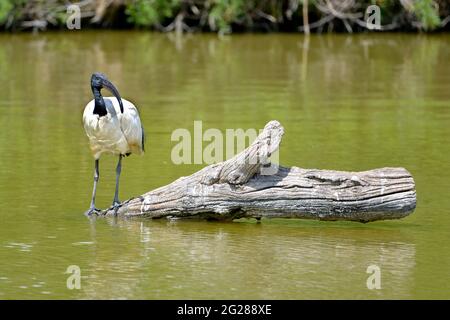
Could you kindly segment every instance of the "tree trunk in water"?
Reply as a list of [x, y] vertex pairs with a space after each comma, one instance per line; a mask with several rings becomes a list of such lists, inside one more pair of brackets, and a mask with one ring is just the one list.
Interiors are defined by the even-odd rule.
[[[284, 130], [279, 122], [271, 121], [265, 127], [263, 131], [249, 147], [234, 157], [224, 162], [208, 166], [188, 177], [182, 177], [170, 184], [123, 202], [117, 212], [117, 216], [130, 217], [140, 216], [151, 218], [196, 218], [226, 220], [241, 218], [299, 218], [323, 220], [343, 220], [365, 222], [378, 220], [403, 218], [415, 210], [416, 202], [415, 182], [409, 172], [403, 168], [384, 168], [361, 172], [351, 172], [281, 167], [270, 163], [269, 157], [278, 149]], [[113, 208], [109, 208], [100, 215], [115, 215]]]

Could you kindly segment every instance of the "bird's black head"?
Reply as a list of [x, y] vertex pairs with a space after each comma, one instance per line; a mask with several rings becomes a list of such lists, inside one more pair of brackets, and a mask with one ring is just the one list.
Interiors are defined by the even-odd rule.
[[104, 88], [108, 89], [111, 93], [115, 96], [119, 103], [121, 112], [123, 113], [123, 105], [121, 97], [118, 91], [115, 86], [111, 83], [103, 73], [96, 72], [92, 74], [91, 79], [91, 87], [95, 97], [96, 93], [96, 92], [100, 92], [101, 89]]
[[97, 72], [95, 73], [93, 73], [91, 77], [91, 87], [94, 88], [99, 89], [99, 90], [103, 88], [103, 82], [106, 78], [107, 81], [107, 76], [101, 73]]

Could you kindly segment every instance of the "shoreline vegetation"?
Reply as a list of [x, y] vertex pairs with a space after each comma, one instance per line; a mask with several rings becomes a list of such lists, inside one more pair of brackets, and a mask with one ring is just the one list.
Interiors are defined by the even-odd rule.
[[348, 33], [368, 31], [366, 8], [376, 4], [380, 10], [381, 31], [428, 32], [450, 31], [450, 3], [446, 0], [272, 0], [85, 0], [74, 2], [59, 0], [0, 0], [0, 31], [22, 31], [67, 30], [66, 23], [75, 12], [69, 7], [75, 5], [79, 8], [81, 28], [129, 29], [133, 28], [154, 30], [164, 32], [215, 32], [221, 34], [241, 32], [292, 32], [307, 33], [346, 32]]

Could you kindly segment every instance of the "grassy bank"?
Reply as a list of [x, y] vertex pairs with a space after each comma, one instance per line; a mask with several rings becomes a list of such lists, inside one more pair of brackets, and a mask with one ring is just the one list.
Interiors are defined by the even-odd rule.
[[76, 8], [67, 10], [71, 4], [76, 4], [80, 11], [82, 28], [144, 28], [162, 31], [193, 32], [205, 31], [210, 32], [227, 33], [249, 31], [269, 32], [273, 31], [294, 32], [358, 32], [367, 30], [366, 17], [365, 13], [368, 6], [375, 4], [380, 8], [381, 30], [394, 31], [448, 31], [450, 26], [450, 3], [445, 0], [281, 0], [119, 0], [83, 0], [76, 3], [62, 0], [30, 0], [0, 0], [0, 29], [15, 31], [28, 30], [65, 29], [67, 20], [72, 14], [76, 13]]

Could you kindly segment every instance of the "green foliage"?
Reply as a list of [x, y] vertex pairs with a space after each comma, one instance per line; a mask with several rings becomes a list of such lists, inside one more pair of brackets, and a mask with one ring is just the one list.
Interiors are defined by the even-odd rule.
[[214, 31], [218, 30], [220, 34], [221, 33], [231, 33], [231, 24], [241, 17], [245, 14], [245, 0], [214, 0], [213, 3], [212, 8], [209, 14], [210, 22], [211, 20], [210, 26]]
[[[105, 14], [104, 17], [124, 17], [120, 14], [116, 14], [117, 9], [125, 11], [127, 22], [131, 25], [141, 27], [162, 29], [161, 25], [169, 25], [178, 16], [184, 26], [215, 31], [221, 34], [230, 33], [235, 26], [240, 30], [275, 30], [279, 29], [295, 31], [303, 24], [303, 4], [305, 0], [133, 0], [124, 0], [125, 7], [112, 1], [106, 8], [114, 15]], [[356, 1], [352, 6], [338, 5], [344, 3], [337, 0], [333, 0], [337, 10], [344, 15], [362, 14], [368, 5], [375, 4], [381, 8], [381, 21], [382, 25], [394, 24], [399, 29], [421, 29], [427, 31], [439, 28], [441, 24], [440, 17], [448, 16], [450, 8], [444, 4], [447, 0], [405, 0], [401, 2], [397, 0], [368, 0]], [[64, 26], [67, 16], [64, 6], [77, 1], [55, 0], [46, 2], [42, 0], [0, 0], [0, 27], [20, 30], [22, 21], [45, 20], [53, 27]], [[319, 20], [329, 13], [320, 6], [318, 0], [308, 0], [310, 23]], [[94, 1], [88, 5], [83, 6], [80, 10], [91, 11], [102, 3]], [[338, 14], [332, 22], [339, 26], [338, 20], [342, 20]], [[355, 21], [347, 20], [347, 22], [361, 30]]]
[[128, 22], [133, 24], [137, 26], [148, 27], [154, 26], [155, 24], [159, 23], [166, 18], [172, 17], [179, 7], [180, 5], [180, 0], [135, 0], [127, 5], [126, 12], [128, 16]]
[[18, 21], [22, 21], [24, 16], [24, 12], [22, 10], [26, 4], [27, 4], [28, 0], [0, 0], [0, 25], [4, 24], [10, 16], [12, 18], [12, 22], [13, 24]]
[[14, 7], [13, 0], [0, 0], [0, 24], [3, 24], [6, 20], [13, 9]]
[[69, 16], [66, 11], [63, 11], [59, 12], [55, 12], [54, 17], [59, 25], [62, 26], [66, 25], [67, 18], [69, 17]]
[[414, 12], [417, 17], [420, 21], [424, 30], [432, 30], [439, 26], [441, 22], [439, 16], [438, 8], [436, 4], [433, 0], [418, 0], [414, 2]]

